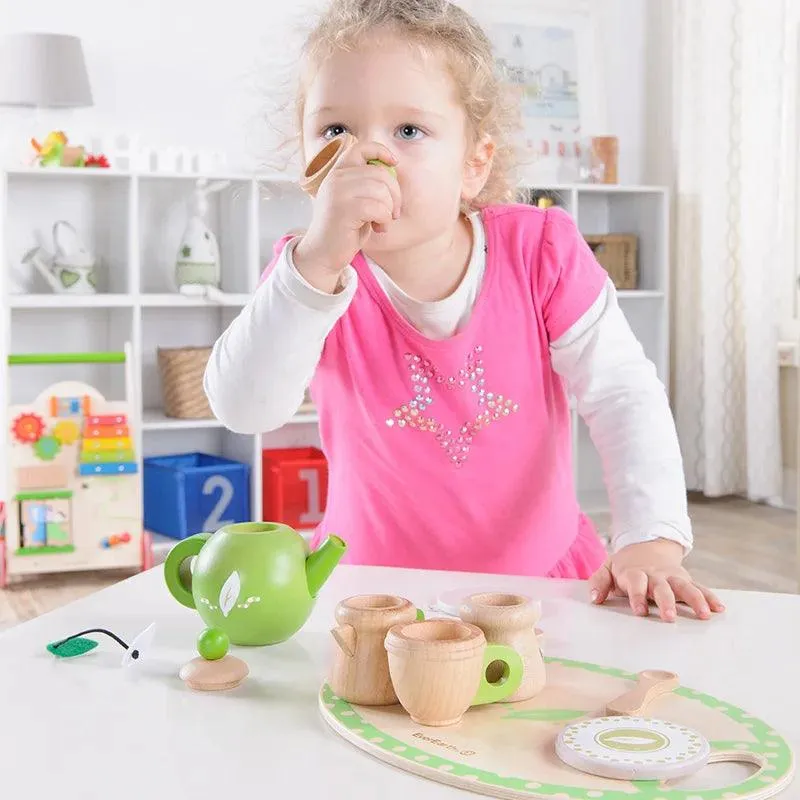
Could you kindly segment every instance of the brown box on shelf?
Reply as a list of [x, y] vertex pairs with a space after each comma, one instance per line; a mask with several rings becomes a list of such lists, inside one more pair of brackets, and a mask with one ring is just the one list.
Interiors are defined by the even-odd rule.
[[633, 290], [639, 288], [638, 260], [638, 236], [631, 234], [604, 234], [600, 235], [584, 235], [584, 238], [600, 264], [608, 273], [617, 290]]
[[618, 181], [618, 167], [619, 145], [617, 137], [611, 136], [600, 136], [592, 138], [592, 148], [594, 156], [603, 166], [603, 176], [602, 183], [609, 184], [616, 184]]
[[203, 387], [203, 377], [207, 363], [212, 351], [212, 347], [182, 347], [178, 348], [157, 348], [158, 365], [161, 382], [164, 410], [167, 417], [189, 419], [209, 419], [214, 417]]

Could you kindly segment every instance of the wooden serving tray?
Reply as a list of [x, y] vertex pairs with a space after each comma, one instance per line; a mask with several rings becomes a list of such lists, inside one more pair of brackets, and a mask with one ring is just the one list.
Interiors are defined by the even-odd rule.
[[434, 781], [499, 798], [546, 798], [553, 800], [763, 800], [776, 796], [793, 780], [795, 757], [787, 742], [766, 723], [714, 697], [683, 687], [654, 700], [646, 715], [697, 730], [711, 742], [711, 762], [739, 762], [755, 766], [755, 773], [742, 778], [742, 771], [718, 766], [725, 774], [715, 775], [714, 788], [702, 788], [703, 771], [675, 782], [617, 780], [597, 777], [566, 766], [555, 753], [555, 739], [566, 725], [583, 717], [602, 716], [606, 703], [634, 686], [637, 676], [618, 669], [564, 659], [546, 658], [548, 683], [544, 691], [531, 700], [472, 707], [457, 725], [438, 728], [421, 726], [413, 722], [400, 705], [384, 707], [354, 706], [335, 696], [326, 683], [319, 693], [319, 712], [335, 732], [370, 755], [396, 767]]

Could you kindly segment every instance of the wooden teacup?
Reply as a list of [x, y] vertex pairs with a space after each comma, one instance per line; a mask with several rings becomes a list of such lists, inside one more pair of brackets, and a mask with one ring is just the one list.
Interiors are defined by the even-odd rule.
[[355, 137], [346, 132], [334, 138], [321, 149], [311, 160], [304, 171], [301, 187], [309, 196], [314, 197], [323, 181], [335, 164], [340, 155], [355, 141]]
[[336, 608], [335, 615], [338, 625], [330, 631], [336, 643], [328, 681], [331, 688], [336, 695], [351, 703], [369, 706], [393, 705], [398, 702], [389, 674], [388, 657], [384, 645], [385, 636], [389, 629], [395, 625], [424, 618], [424, 614], [405, 598], [387, 594], [353, 596], [341, 601]]
[[[396, 625], [389, 630], [385, 640], [391, 681], [400, 703], [414, 721], [426, 726], [445, 726], [457, 723], [471, 706], [495, 702], [505, 699], [519, 688], [523, 672], [522, 659], [511, 647], [489, 644], [480, 628], [459, 620], [434, 619]], [[497, 667], [499, 673], [493, 681], [486, 678], [487, 670]]]
[[463, 621], [476, 625], [483, 631], [488, 642], [505, 645], [514, 649], [522, 658], [524, 670], [520, 687], [506, 699], [513, 702], [529, 699], [541, 692], [546, 683], [546, 668], [535, 626], [540, 617], [540, 606], [529, 597], [518, 594], [486, 592], [473, 594], [463, 600], [459, 615]]

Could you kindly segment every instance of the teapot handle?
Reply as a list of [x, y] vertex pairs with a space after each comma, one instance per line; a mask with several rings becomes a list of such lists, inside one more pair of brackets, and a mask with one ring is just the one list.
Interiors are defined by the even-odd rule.
[[164, 563], [164, 575], [167, 588], [176, 600], [186, 607], [195, 609], [196, 607], [191, 589], [192, 581], [189, 559], [199, 554], [203, 546], [213, 534], [209, 533], [200, 533], [191, 536], [179, 542], [170, 550]]

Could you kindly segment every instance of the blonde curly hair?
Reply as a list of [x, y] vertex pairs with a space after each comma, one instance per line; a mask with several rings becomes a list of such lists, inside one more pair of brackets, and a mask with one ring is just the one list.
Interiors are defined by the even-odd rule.
[[447, 0], [331, 0], [306, 39], [302, 52], [303, 70], [295, 103], [295, 116], [298, 130], [302, 130], [306, 86], [316, 66], [337, 48], [351, 49], [363, 39], [381, 28], [397, 34], [425, 51], [442, 53], [458, 88], [474, 143], [489, 134], [495, 147], [492, 169], [483, 189], [470, 205], [470, 209], [513, 200], [515, 195], [513, 173], [516, 163], [513, 133], [518, 126], [518, 103], [498, 72], [490, 40], [475, 19], [460, 7]]

